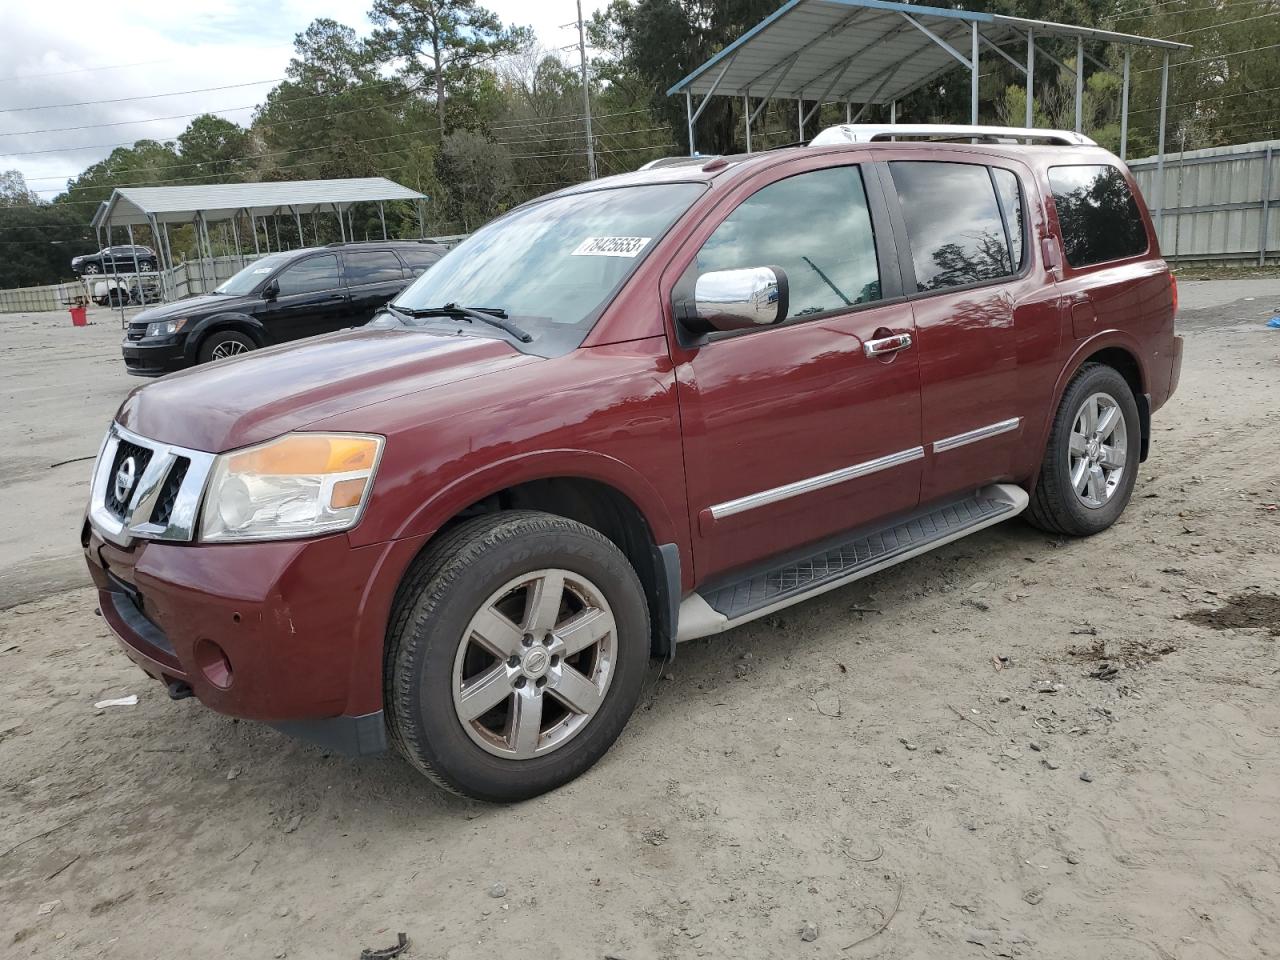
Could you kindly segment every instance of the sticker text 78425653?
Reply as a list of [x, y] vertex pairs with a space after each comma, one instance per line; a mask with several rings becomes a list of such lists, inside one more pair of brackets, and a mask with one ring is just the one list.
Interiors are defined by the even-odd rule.
[[601, 256], [631, 258], [636, 257], [652, 239], [648, 237], [588, 237], [571, 254], [575, 256]]

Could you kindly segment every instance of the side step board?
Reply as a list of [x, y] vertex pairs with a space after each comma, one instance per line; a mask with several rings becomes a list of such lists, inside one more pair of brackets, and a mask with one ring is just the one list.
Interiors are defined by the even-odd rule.
[[887, 568], [1019, 514], [1029, 505], [1027, 492], [1011, 484], [995, 484], [958, 500], [924, 508], [881, 528], [855, 533], [845, 540], [828, 542], [787, 558], [772, 568], [752, 572], [735, 580], [710, 584], [685, 598], [680, 607], [677, 640], [684, 641], [722, 632]]

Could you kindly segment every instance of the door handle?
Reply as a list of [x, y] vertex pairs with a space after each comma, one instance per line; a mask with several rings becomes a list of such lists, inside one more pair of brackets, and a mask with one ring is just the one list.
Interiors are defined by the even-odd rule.
[[866, 341], [864, 345], [864, 352], [867, 357], [876, 357], [894, 353], [912, 347], [913, 339], [911, 333], [898, 333], [887, 337]]

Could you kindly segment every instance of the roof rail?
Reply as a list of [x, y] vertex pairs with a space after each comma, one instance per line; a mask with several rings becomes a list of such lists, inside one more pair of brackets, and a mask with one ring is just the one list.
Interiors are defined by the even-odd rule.
[[719, 156], [698, 154], [693, 156], [676, 156], [659, 158], [648, 162], [642, 165], [638, 170], [647, 170], [674, 166], [695, 165], [705, 165]]
[[976, 140], [984, 142], [1009, 143], [1032, 140], [1067, 146], [1096, 146], [1095, 141], [1082, 134], [1064, 130], [972, 125], [930, 124], [841, 124], [823, 130], [810, 141], [810, 146], [825, 146], [842, 144], [880, 142], [895, 139], [927, 138], [935, 140]]

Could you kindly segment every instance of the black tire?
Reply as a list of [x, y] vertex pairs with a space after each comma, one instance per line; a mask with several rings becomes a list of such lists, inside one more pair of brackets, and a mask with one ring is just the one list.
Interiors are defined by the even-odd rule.
[[95, 263], [90, 263], [83, 266], [82, 271], [83, 275], [95, 276], [101, 273], [101, 267]]
[[216, 330], [208, 335], [201, 343], [198, 354], [199, 363], [206, 363], [225, 358], [217, 355], [220, 350], [239, 348], [238, 352], [247, 352], [256, 349], [258, 345], [248, 336], [235, 330]]
[[[449, 792], [491, 802], [511, 802], [531, 798], [575, 779], [600, 759], [621, 733], [640, 697], [650, 646], [648, 610], [643, 590], [634, 569], [616, 546], [592, 528], [555, 515], [531, 511], [505, 511], [468, 520], [445, 533], [414, 562], [401, 584], [388, 632], [384, 672], [384, 701], [390, 740], [413, 766]], [[493, 593], [520, 574], [554, 567], [587, 577], [603, 594], [614, 616], [615, 671], [600, 706], [575, 736], [547, 754], [526, 759], [509, 759], [491, 754], [472, 740], [453, 704], [454, 662], [471, 619]]]
[[[1131, 388], [1123, 376], [1114, 368], [1098, 363], [1087, 363], [1079, 370], [1066, 389], [1054, 419], [1039, 477], [1026, 514], [1028, 521], [1037, 528], [1053, 534], [1075, 536], [1090, 536], [1108, 528], [1118, 519], [1130, 500], [1137, 476], [1141, 438], [1138, 406]], [[1070, 438], [1077, 413], [1088, 397], [1098, 393], [1105, 394], [1114, 400], [1120, 411], [1128, 439], [1124, 470], [1114, 491], [1101, 506], [1090, 507], [1076, 494], [1070, 479]]]

